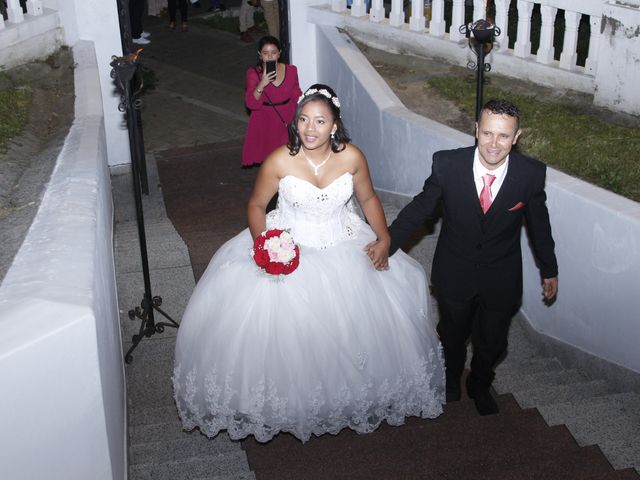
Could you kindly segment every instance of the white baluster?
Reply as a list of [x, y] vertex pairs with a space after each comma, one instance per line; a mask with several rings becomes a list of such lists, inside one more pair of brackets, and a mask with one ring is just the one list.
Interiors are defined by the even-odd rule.
[[601, 23], [601, 17], [591, 16], [590, 19], [590, 35], [588, 56], [585, 62], [585, 73], [595, 75], [596, 71], [598, 48], [600, 43], [601, 35], [600, 27]]
[[559, 63], [561, 69], [570, 70], [576, 66], [577, 55], [576, 51], [577, 49], [578, 27], [581, 14], [577, 12], [572, 12], [565, 10], [564, 14], [565, 20], [565, 27], [563, 47]]
[[372, 0], [372, 5], [370, 11], [370, 21], [377, 23], [381, 21], [385, 18], [385, 11], [384, 7], [383, 0]]
[[499, 51], [503, 52], [507, 51], [509, 47], [508, 26], [508, 16], [509, 0], [494, 0], [495, 4], [496, 12], [495, 24], [500, 30], [500, 34], [497, 38], [498, 47]]
[[27, 3], [28, 14], [34, 16], [38, 16], [43, 14], [43, 4], [41, 0], [29, 0]]
[[456, 42], [466, 37], [459, 32], [459, 28], [465, 23], [465, 0], [453, 0], [452, 15], [452, 22], [449, 34], [450, 40]]
[[410, 30], [420, 32], [424, 32], [426, 28], [426, 20], [424, 14], [424, 0], [411, 0], [411, 7], [410, 26]]
[[537, 54], [537, 62], [545, 64], [551, 63], [554, 59], [554, 47], [553, 43], [554, 37], [554, 27], [557, 8], [545, 5], [541, 5], [541, 16], [542, 22], [540, 34], [540, 42]]
[[18, 0], [8, 0], [7, 7], [8, 21], [14, 23], [20, 23], [24, 21], [24, 15], [21, 7]]
[[390, 25], [394, 27], [401, 27], [405, 23], [404, 19], [405, 17], [403, 9], [403, 0], [392, 0], [391, 9], [389, 20]]
[[529, 56], [531, 52], [530, 32], [531, 30], [531, 16], [533, 7], [533, 3], [523, 0], [518, 0], [517, 3], [518, 14], [517, 35], [516, 41], [514, 47], [514, 52], [517, 57], [525, 58]]
[[444, 18], [444, 0], [433, 0], [432, 5], [432, 16], [431, 21], [429, 25], [429, 31], [430, 35], [439, 37], [443, 36], [446, 30], [446, 24]]
[[366, 13], [366, 7], [364, 3], [364, 0], [353, 0], [351, 7], [351, 16], [357, 17], [361, 17], [365, 15]]
[[486, 19], [486, 13], [485, 0], [473, 0], [473, 14], [472, 21], [475, 21], [481, 19]]
[[0, 30], [1, 32], [4, 28], [5, 30], [4, 19], [2, 15], [0, 15], [0, 16]]
[[347, 0], [332, 0], [332, 10], [336, 12], [344, 12], [347, 8]]

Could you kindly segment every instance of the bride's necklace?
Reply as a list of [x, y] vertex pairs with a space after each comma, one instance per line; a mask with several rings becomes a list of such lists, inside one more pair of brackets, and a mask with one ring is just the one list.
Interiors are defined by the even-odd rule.
[[315, 177], [316, 176], [318, 176], [319, 169], [324, 166], [329, 159], [333, 151], [329, 150], [329, 153], [325, 159], [320, 163], [316, 165], [315, 163], [314, 163], [308, 158], [304, 149], [304, 147], [301, 147], [302, 152], [304, 157], [311, 167], [313, 168]]

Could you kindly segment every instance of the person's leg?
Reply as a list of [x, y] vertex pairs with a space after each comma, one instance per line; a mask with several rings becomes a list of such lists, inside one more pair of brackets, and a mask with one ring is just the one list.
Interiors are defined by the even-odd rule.
[[144, 11], [144, 0], [130, 0], [129, 4], [129, 8], [131, 29], [131, 34], [133, 39], [139, 39], [143, 30], [142, 22], [142, 18]]
[[179, 6], [182, 25], [182, 31], [187, 31], [188, 8], [188, 0], [179, 0]]
[[472, 325], [478, 306], [476, 298], [464, 301], [459, 301], [446, 298], [436, 294], [440, 318], [437, 329], [443, 348], [445, 360], [447, 401], [455, 401], [460, 399], [461, 392], [460, 381], [465, 365], [467, 347], [466, 343], [471, 333]]
[[241, 3], [239, 15], [239, 29], [241, 34], [240, 37], [241, 40], [248, 43], [253, 42], [253, 38], [251, 36], [248, 32], [248, 29], [254, 26], [254, 22], [253, 18], [255, 9], [245, 0], [241, 0]]
[[178, 0], [168, 0], [168, 12], [170, 20], [170, 28], [175, 28], [176, 19], [177, 3]]
[[279, 20], [279, 11], [278, 0], [262, 0], [261, 4], [263, 8], [265, 19], [268, 27], [269, 35], [279, 38], [279, 27], [280, 29]]

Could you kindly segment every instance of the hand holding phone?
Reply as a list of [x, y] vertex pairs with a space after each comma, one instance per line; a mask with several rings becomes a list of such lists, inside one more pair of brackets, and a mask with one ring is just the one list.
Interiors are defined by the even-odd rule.
[[274, 60], [270, 60], [265, 62], [265, 70], [267, 77], [269, 77], [271, 81], [275, 80], [276, 70], [276, 66], [277, 62]]

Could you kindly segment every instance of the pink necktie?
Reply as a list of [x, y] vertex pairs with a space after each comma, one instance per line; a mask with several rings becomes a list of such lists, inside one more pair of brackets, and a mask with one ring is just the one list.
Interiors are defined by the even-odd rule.
[[480, 204], [482, 208], [484, 213], [486, 214], [490, 207], [492, 203], [491, 186], [494, 181], [496, 177], [491, 174], [485, 174], [482, 178], [484, 185], [480, 193]]

